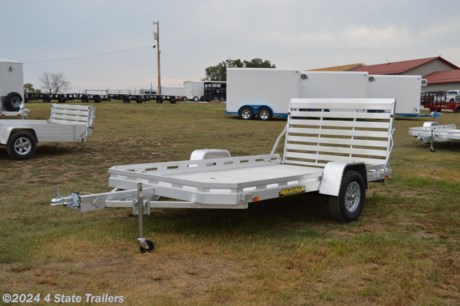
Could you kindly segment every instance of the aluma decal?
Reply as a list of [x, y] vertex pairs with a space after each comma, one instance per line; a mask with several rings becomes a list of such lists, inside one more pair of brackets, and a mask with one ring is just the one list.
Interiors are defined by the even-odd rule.
[[303, 186], [296, 186], [294, 187], [283, 189], [279, 192], [279, 196], [281, 197], [283, 196], [287, 196], [301, 193], [305, 192], [305, 187]]

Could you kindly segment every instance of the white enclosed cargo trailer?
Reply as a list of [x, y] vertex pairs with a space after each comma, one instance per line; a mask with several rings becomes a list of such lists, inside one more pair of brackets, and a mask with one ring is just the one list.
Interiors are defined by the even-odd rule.
[[[86, 195], [75, 193], [62, 197], [59, 193], [51, 202], [52, 206], [64, 205], [82, 211], [92, 211], [112, 207], [131, 207], [139, 219], [139, 243], [141, 252], [152, 251], [155, 246], [143, 236], [143, 214], [150, 214], [150, 208], [245, 209], [250, 203], [304, 193], [315, 192], [329, 196], [329, 207], [332, 218], [344, 222], [358, 219], [365, 203], [365, 190], [372, 181], [382, 182], [392, 174], [389, 160], [393, 145], [394, 99], [292, 99], [288, 108], [289, 116], [285, 129], [278, 137], [270, 154], [238, 157], [230, 157], [227, 150], [205, 150], [193, 151], [191, 160], [113, 166], [110, 170], [109, 185], [114, 188], [111, 192]], [[276, 149], [284, 135], [284, 155], [275, 154]]]
[[368, 98], [395, 98], [397, 102], [396, 109], [396, 114], [399, 116], [404, 116], [408, 117], [420, 115], [421, 95], [422, 86], [426, 86], [426, 80], [420, 76], [398, 75], [370, 75], [368, 85]]
[[186, 101], [190, 100], [196, 102], [201, 101], [208, 102], [213, 100], [217, 100], [222, 102], [226, 101], [227, 96], [226, 93], [226, 81], [200, 81], [196, 82], [192, 81], [184, 81], [184, 100]]
[[250, 119], [257, 118], [263, 120], [268, 120], [273, 117], [287, 117], [288, 100], [293, 97], [306, 98], [394, 98], [398, 101], [396, 108], [396, 114], [400, 116], [420, 116], [420, 99], [422, 86], [426, 86], [426, 81], [419, 76], [381, 75], [375, 75], [369, 76], [367, 72], [332, 72], [273, 69], [227, 68], [228, 97], [226, 113], [230, 115], [237, 115], [243, 119]]
[[196, 102], [200, 101], [201, 97], [205, 96], [204, 95], [204, 82], [202, 81], [185, 81], [184, 84], [184, 96], [186, 100], [190, 100]]
[[30, 120], [26, 119], [20, 120], [0, 120], [0, 144], [6, 146], [7, 152], [10, 157], [21, 160], [27, 159], [31, 157], [35, 154], [37, 144], [45, 142], [68, 142], [85, 141], [88, 137], [92, 135], [95, 113], [95, 108], [90, 106], [51, 104], [51, 114], [49, 120]]
[[312, 71], [304, 71], [302, 81], [300, 84], [300, 98], [368, 98], [368, 72], [334, 72]]
[[162, 86], [161, 89], [161, 95], [164, 96], [174, 96], [180, 98], [182, 98], [184, 95], [184, 87], [165, 86]]
[[233, 115], [238, 115], [241, 119], [250, 120], [248, 119], [258, 118], [262, 120], [268, 120], [272, 117], [287, 117], [289, 100], [293, 98], [300, 98], [300, 93], [301, 71], [290, 69], [274, 69], [268, 68], [264, 69], [250, 68], [227, 68], [227, 95], [226, 114]]
[[250, 119], [257, 118], [261, 120], [269, 120], [273, 117], [279, 117], [286, 118], [288, 113], [288, 101], [292, 98], [367, 98], [367, 84], [368, 74], [361, 72], [330, 72], [304, 71], [288, 69], [228, 68], [227, 73], [228, 94], [226, 113], [232, 115], [237, 115], [242, 119]]
[[24, 108], [23, 69], [22, 63], [17, 61], [2, 59], [0, 59], [0, 117], [5, 116], [15, 116], [26, 117], [28, 113], [28, 110]]

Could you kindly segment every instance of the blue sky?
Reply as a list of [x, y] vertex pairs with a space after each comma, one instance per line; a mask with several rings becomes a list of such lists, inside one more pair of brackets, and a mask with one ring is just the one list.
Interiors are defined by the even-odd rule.
[[24, 80], [40, 87], [38, 79], [43, 72], [63, 73], [71, 84], [71, 92], [87, 89], [138, 89], [156, 86], [156, 56], [153, 36], [154, 28], [153, 21], [160, 21], [161, 67], [163, 85], [180, 86], [184, 80], [199, 80], [204, 77], [204, 69], [228, 58], [251, 59], [257, 57], [269, 60], [280, 68], [302, 68], [307, 69], [361, 62], [371, 64], [442, 55], [446, 59], [460, 66], [460, 1], [454, 0], [287, 0], [202, 0], [188, 1], [170, 0], [166, 1], [150, 0], [112, 1], [92, 0], [0, 0], [1, 7], [0, 30], [0, 58], [12, 59], [24, 62]]

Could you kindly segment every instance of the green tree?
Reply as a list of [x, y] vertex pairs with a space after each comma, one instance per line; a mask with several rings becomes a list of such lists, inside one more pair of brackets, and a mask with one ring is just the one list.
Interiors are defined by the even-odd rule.
[[205, 78], [202, 79], [205, 81], [226, 81], [226, 68], [240, 68], [244, 67], [251, 68], [275, 68], [277, 67], [268, 60], [264, 60], [259, 58], [255, 58], [249, 61], [238, 59], [229, 59], [225, 60], [214, 66], [210, 66], [205, 69]]
[[244, 61], [244, 66], [248, 68], [275, 68], [277, 67], [268, 60], [264, 60], [259, 58], [255, 58], [250, 61]]
[[39, 89], [35, 89], [33, 85], [34, 84], [29, 83], [25, 83], [23, 87], [24, 88], [24, 92], [27, 93], [41, 93], [41, 90]]

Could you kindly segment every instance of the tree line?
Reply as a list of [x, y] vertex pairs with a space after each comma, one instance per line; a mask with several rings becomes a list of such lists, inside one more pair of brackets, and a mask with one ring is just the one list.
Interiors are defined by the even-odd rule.
[[255, 58], [249, 61], [238, 59], [228, 59], [223, 61], [216, 65], [207, 67], [205, 70], [205, 78], [203, 78], [203, 81], [227, 81], [226, 74], [226, 69], [229, 68], [276, 68], [275, 64], [273, 64], [268, 60], [264, 60], [260, 58]]

